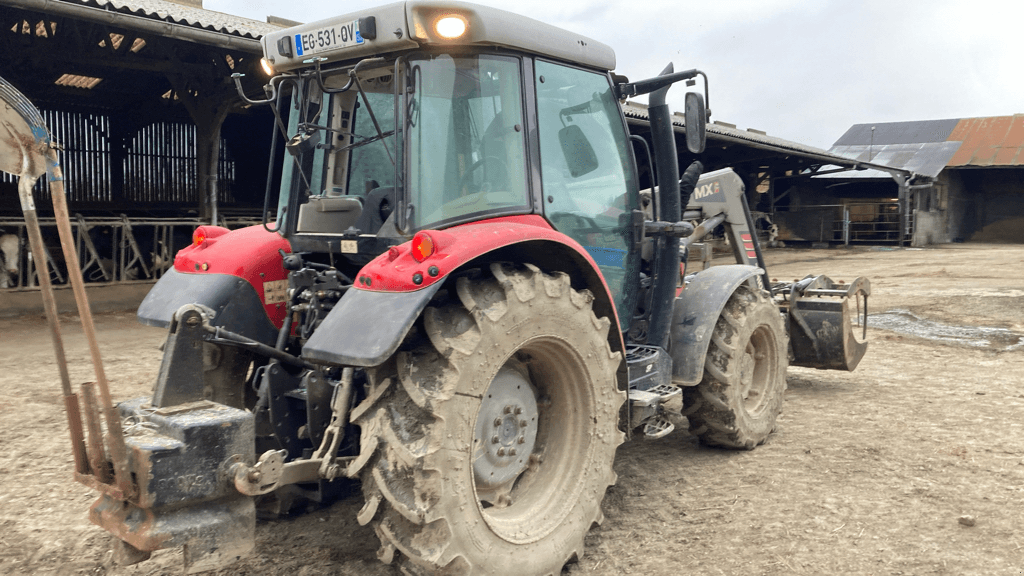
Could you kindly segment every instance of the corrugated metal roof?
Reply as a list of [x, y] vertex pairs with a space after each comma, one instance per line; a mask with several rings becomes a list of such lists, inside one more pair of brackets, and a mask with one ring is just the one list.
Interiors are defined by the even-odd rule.
[[[913, 172], [935, 178], [947, 164], [960, 146], [960, 142], [926, 142], [914, 144], [860, 145], [833, 146], [829, 152], [848, 158], [866, 162], [869, 161], [892, 166], [900, 167]], [[852, 177], [881, 177], [876, 171], [865, 171], [867, 172], [848, 175]]]
[[281, 27], [255, 20], [190, 6], [164, 0], [90, 0], [85, 2], [70, 2], [68, 3], [90, 5], [145, 17], [238, 36], [258, 39], [267, 33], [281, 29]]
[[950, 136], [950, 140], [963, 141], [961, 147], [948, 163], [949, 166], [1015, 166], [1024, 164], [1024, 113], [1012, 116], [965, 119], [961, 120]]
[[[753, 147], [791, 153], [825, 164], [852, 168], [865, 169], [876, 168], [887, 177], [889, 177], [887, 170], [895, 168], [899, 171], [910, 171], [900, 166], [890, 166], [876, 158], [869, 162], [851, 158], [818, 148], [767, 135], [759, 131], [742, 130], [718, 123], [709, 123], [706, 128], [709, 140], [718, 140], [748, 145]], [[647, 106], [638, 103], [628, 102], [623, 106], [625, 117], [649, 121]], [[673, 125], [681, 132], [685, 127], [682, 115], [676, 112], [673, 116]], [[842, 174], [852, 174], [853, 170]]]
[[866, 158], [870, 151], [872, 160], [934, 176], [945, 167], [965, 167], [1024, 166], [1024, 113], [1011, 116], [869, 124], [859, 124], [851, 127], [829, 151], [856, 159]]
[[838, 146], [909, 144], [915, 144], [947, 141], [950, 134], [960, 121], [959, 119], [866, 124], [854, 125], [833, 145], [833, 149]]

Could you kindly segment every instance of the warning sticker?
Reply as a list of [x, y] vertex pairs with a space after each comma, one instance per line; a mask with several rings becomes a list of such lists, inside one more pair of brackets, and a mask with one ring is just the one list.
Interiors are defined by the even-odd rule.
[[281, 280], [264, 282], [264, 300], [265, 304], [282, 303], [286, 301], [287, 297], [288, 281], [286, 280]]

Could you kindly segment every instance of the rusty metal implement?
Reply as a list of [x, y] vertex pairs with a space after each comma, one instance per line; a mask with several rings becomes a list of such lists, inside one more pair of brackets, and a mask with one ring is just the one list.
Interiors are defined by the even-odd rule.
[[[69, 424], [76, 476], [81, 481], [102, 491], [124, 497], [131, 495], [132, 487], [120, 417], [112, 402], [105, 374], [69, 220], [62, 173], [57, 154], [58, 146], [52, 140], [39, 111], [24, 95], [4, 79], [0, 77], [0, 170], [19, 176], [19, 196], [26, 223], [30, 247], [34, 254], [44, 254], [44, 247], [32, 192], [34, 185], [43, 174], [47, 175], [62, 248], [66, 260], [79, 314], [90, 350], [96, 381], [83, 386], [86, 409], [85, 415], [91, 434], [88, 451], [84, 439], [80, 402], [71, 385], [54, 295], [46, 259], [38, 258], [41, 293], [55, 351]], [[101, 421], [105, 421], [107, 434], [103, 438]], [[97, 399], [93, 388], [100, 393]]]
[[[102, 493], [90, 510], [90, 520], [116, 535], [115, 558], [122, 565], [144, 560], [153, 550], [184, 546], [185, 570], [190, 573], [217, 568], [248, 553], [253, 546], [255, 517], [251, 496], [237, 492], [229, 481], [218, 481], [218, 463], [235, 463], [239, 474], [249, 478], [249, 463], [253, 462], [254, 433], [251, 414], [202, 401], [160, 410], [152, 408], [147, 397], [113, 405], [104, 369], [69, 219], [58, 149], [35, 106], [12, 85], [0, 77], [0, 170], [19, 176], [19, 194], [33, 254], [45, 254], [32, 191], [39, 178], [46, 173], [60, 239], [83, 328], [90, 350], [96, 381], [82, 384], [81, 395], [73, 393], [47, 260], [38, 257], [41, 292], [58, 365], [69, 426], [77, 480]], [[145, 431], [126, 437], [122, 419], [144, 415]], [[301, 481], [317, 474], [303, 470], [304, 474], [284, 469], [286, 481]]]

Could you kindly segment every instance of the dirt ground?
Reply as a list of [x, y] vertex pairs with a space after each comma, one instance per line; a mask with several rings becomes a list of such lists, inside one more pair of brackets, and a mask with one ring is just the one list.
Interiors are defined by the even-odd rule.
[[[767, 252], [771, 276], [786, 280], [817, 272], [848, 281], [861, 274], [872, 279], [871, 311], [880, 313], [879, 322], [904, 332], [870, 328], [871, 345], [860, 367], [852, 374], [792, 368], [779, 430], [764, 445], [745, 453], [702, 448], [682, 430], [656, 441], [634, 440], [620, 447], [615, 465], [619, 477], [605, 500], [606, 521], [588, 535], [586, 556], [565, 570], [569, 575], [668, 574], [1024, 574], [1024, 278], [1024, 245], [961, 244], [921, 249], [782, 249]], [[110, 563], [110, 537], [86, 520], [94, 493], [71, 480], [71, 461], [58, 378], [45, 322], [39, 316], [0, 321], [0, 574], [180, 574], [181, 551], [163, 551], [139, 566], [119, 567]], [[321, 574], [396, 575], [397, 569], [378, 563], [376, 536], [354, 520], [362, 499], [356, 496], [302, 516], [258, 523], [256, 555], [223, 574], [308, 576]], [[105, 314], [96, 318], [114, 398], [123, 399], [148, 394], [159, 364], [162, 331], [137, 325], [132, 314]], [[93, 379], [77, 318], [66, 317], [63, 325], [75, 383]], [[960, 338], [954, 327], [975, 329], [975, 339]], [[965, 515], [975, 519], [971, 527], [960, 522]]]

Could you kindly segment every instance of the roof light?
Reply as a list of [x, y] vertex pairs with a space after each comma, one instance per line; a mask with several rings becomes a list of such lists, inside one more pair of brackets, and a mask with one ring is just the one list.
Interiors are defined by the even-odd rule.
[[433, 240], [429, 234], [421, 231], [416, 234], [413, 239], [411, 245], [411, 252], [414, 259], [418, 262], [422, 262], [435, 253], [435, 246]]
[[457, 15], [448, 15], [440, 18], [436, 21], [434, 27], [437, 34], [446, 39], [456, 39], [464, 35], [467, 30], [468, 24], [466, 20], [462, 17]]
[[275, 71], [272, 62], [265, 58], [261, 58], [260, 63], [262, 67], [264, 72], [269, 76], [275, 76]]

